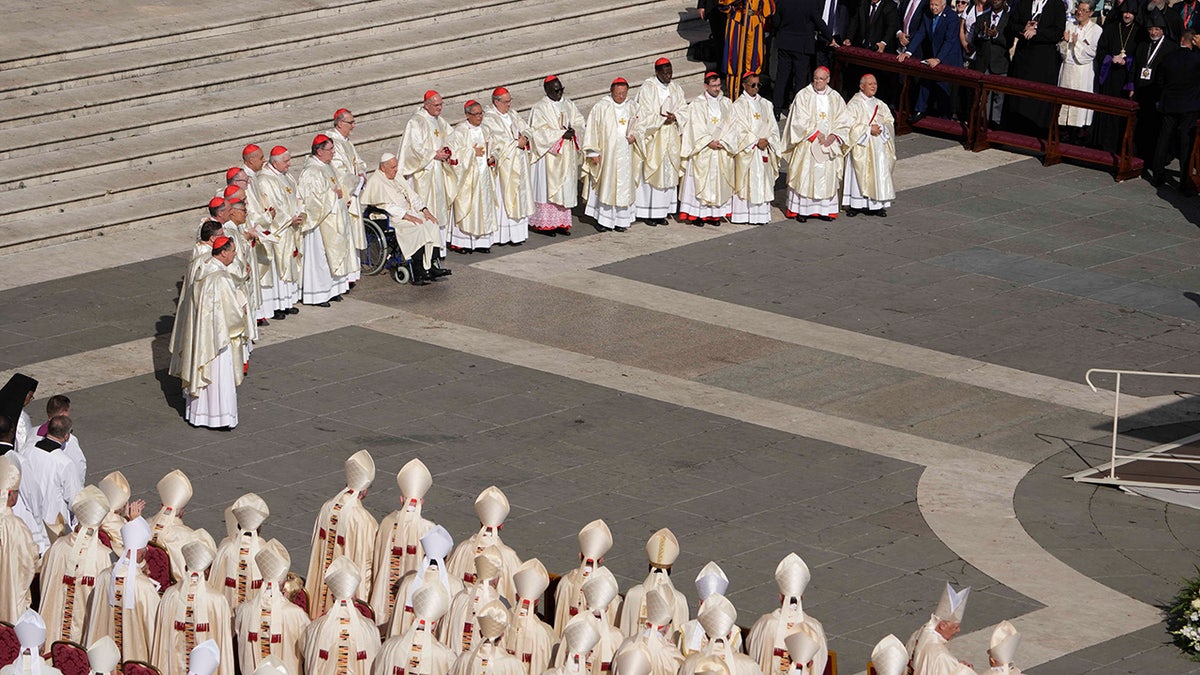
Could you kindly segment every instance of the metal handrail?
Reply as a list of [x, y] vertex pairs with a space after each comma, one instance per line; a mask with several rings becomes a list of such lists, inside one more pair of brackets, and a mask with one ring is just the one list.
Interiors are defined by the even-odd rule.
[[[1156, 377], [1169, 377], [1187, 379], [1200, 379], [1200, 374], [1173, 373], [1156, 371], [1140, 371], [1113, 369], [1092, 368], [1085, 373], [1085, 381], [1094, 392], [1099, 391], [1091, 379], [1093, 373], [1115, 374], [1114, 406], [1110, 455], [1109, 478], [1116, 481], [1117, 440], [1119, 417], [1120, 389], [1122, 375], [1142, 375]], [[1141, 460], [1200, 464], [1200, 460], [1187, 460], [1164, 457], [1160, 458], [1152, 457], [1142, 457]], [[1131, 458], [1134, 456], [1122, 456], [1122, 458]]]

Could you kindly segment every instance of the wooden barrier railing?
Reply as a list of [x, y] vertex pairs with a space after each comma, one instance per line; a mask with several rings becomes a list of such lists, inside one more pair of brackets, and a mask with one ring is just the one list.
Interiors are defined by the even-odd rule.
[[[901, 135], [911, 132], [914, 127], [961, 137], [965, 147], [977, 152], [998, 145], [1019, 147], [1041, 153], [1043, 164], [1047, 166], [1060, 163], [1064, 157], [1112, 168], [1118, 181], [1141, 176], [1143, 161], [1133, 156], [1133, 138], [1139, 104], [1128, 99], [1090, 93], [1003, 76], [984, 74], [965, 68], [942, 65], [933, 68], [911, 59], [900, 63], [893, 54], [852, 47], [841, 47], [836, 50], [837, 75], [849, 64], [876, 71], [896, 73], [902, 81], [896, 114], [896, 132]], [[1058, 115], [1064, 105], [1088, 109], [1123, 119], [1124, 125], [1120, 152], [1116, 153], [1062, 142], [1059, 134]], [[1045, 138], [989, 128], [987, 99], [992, 94], [1021, 97], [1050, 104], [1052, 112]], [[928, 117], [910, 125], [912, 91], [920, 79], [944, 82], [970, 90], [971, 109], [962, 121]]]

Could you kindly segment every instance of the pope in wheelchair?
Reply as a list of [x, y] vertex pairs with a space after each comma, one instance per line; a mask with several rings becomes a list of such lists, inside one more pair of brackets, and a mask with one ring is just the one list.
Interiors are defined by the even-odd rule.
[[381, 158], [379, 168], [367, 179], [360, 197], [364, 209], [363, 222], [367, 237], [367, 248], [362, 252], [363, 274], [376, 274], [390, 267], [396, 282], [423, 285], [451, 274], [450, 270], [443, 268], [440, 262], [442, 244], [438, 221], [424, 205], [421, 199], [398, 174], [398, 159], [392, 153], [385, 153]]

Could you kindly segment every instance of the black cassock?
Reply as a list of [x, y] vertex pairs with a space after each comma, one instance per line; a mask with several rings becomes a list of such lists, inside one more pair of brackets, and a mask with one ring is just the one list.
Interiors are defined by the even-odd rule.
[[[1035, 8], [1035, 0], [1020, 0], [1013, 6], [1008, 26], [1009, 36], [1017, 41], [1008, 74], [1011, 77], [1054, 85], [1058, 82], [1061, 59], [1057, 46], [1064, 36], [1066, 21], [1065, 6], [1061, 0], [1044, 0], [1039, 8]], [[1003, 117], [1004, 125], [1015, 131], [1026, 133], [1041, 133], [1049, 127], [1053, 106], [1049, 103], [1007, 95]], [[1031, 20], [1038, 22], [1036, 32], [1032, 39], [1025, 39], [1023, 35], [1026, 25]]]
[[[1108, 20], [1103, 29], [1094, 61], [1097, 67], [1098, 82], [1097, 93], [1128, 99], [1134, 88], [1135, 68], [1134, 57], [1138, 49], [1138, 36], [1142, 29], [1135, 19], [1129, 26], [1122, 23], [1119, 15], [1114, 19]], [[1093, 120], [1093, 139], [1098, 147], [1113, 152], [1119, 152], [1124, 133], [1125, 119], [1097, 112]], [[1123, 52], [1127, 58], [1124, 66], [1112, 60]]]

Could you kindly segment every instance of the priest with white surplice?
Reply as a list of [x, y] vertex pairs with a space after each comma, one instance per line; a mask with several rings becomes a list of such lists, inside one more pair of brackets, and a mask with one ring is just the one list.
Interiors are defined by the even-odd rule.
[[435, 90], [429, 90], [424, 93], [422, 107], [416, 111], [407, 123], [397, 153], [400, 175], [411, 182], [412, 186], [438, 222], [441, 239], [439, 246], [444, 259], [449, 241], [449, 229], [454, 227], [453, 204], [457, 182], [450, 162], [454, 159], [449, 144], [449, 137], [452, 131], [451, 127], [442, 116], [443, 99]]
[[496, 244], [519, 245], [529, 238], [529, 220], [534, 211], [531, 181], [530, 156], [530, 134], [528, 124], [512, 110], [512, 96], [506, 87], [497, 87], [492, 94], [492, 106], [484, 112], [483, 126], [495, 172], [498, 197]]
[[380, 647], [379, 632], [373, 622], [361, 614], [353, 603], [356, 591], [361, 585], [358, 568], [355, 562], [344, 556], [339, 556], [330, 564], [325, 576], [331, 599], [327, 611], [308, 626], [303, 639], [304, 675], [369, 675], [372, 663]]
[[397, 156], [385, 152], [381, 157], [379, 167], [367, 180], [360, 201], [364, 208], [375, 207], [386, 212], [402, 256], [413, 261], [414, 284], [423, 285], [429, 281], [451, 273], [441, 266], [441, 236], [438, 220], [427, 207], [419, 195], [409, 186], [408, 181], [399, 177], [399, 162]]
[[682, 176], [681, 118], [687, 101], [682, 88], [673, 81], [673, 66], [667, 58], [658, 58], [654, 66], [654, 76], [644, 81], [636, 95], [631, 132], [635, 136], [634, 175], [637, 182], [636, 201], [636, 218], [651, 226], [666, 225], [668, 216], [677, 211], [679, 183]]
[[477, 250], [487, 254], [495, 240], [499, 223], [498, 216], [499, 207], [494, 162], [489, 149], [490, 145], [483, 126], [483, 108], [477, 101], [469, 100], [464, 106], [465, 120], [454, 128], [450, 136], [449, 145], [455, 157], [453, 167], [457, 182], [453, 202], [454, 226], [450, 234], [450, 248], [455, 251], [469, 253]]
[[242, 673], [253, 673], [267, 658], [277, 658], [287, 669], [287, 673], [302, 673], [302, 643], [305, 630], [311, 621], [304, 610], [285, 596], [282, 588], [291, 564], [290, 554], [278, 540], [273, 539], [264, 543], [254, 559], [264, 582], [257, 590], [252, 590], [244, 601], [235, 610], [233, 627], [239, 666]]
[[350, 137], [357, 124], [354, 113], [345, 108], [339, 108], [333, 115], [333, 128], [326, 134], [334, 145], [334, 154], [330, 164], [333, 169], [350, 217], [346, 232], [347, 270], [347, 284], [355, 284], [361, 277], [359, 252], [366, 248], [365, 230], [359, 218], [362, 213], [359, 197], [366, 179], [367, 164], [360, 157]]
[[784, 157], [788, 160], [787, 175], [788, 194], [785, 215], [805, 223], [810, 216], [826, 221], [834, 220], [840, 211], [839, 200], [845, 163], [842, 140], [835, 128], [835, 121], [841, 119], [846, 107], [841, 95], [829, 86], [830, 75], [828, 69], [819, 66], [814, 73], [812, 82], [797, 93], [788, 113], [788, 124], [783, 136]]
[[530, 220], [530, 228], [548, 236], [571, 235], [572, 209], [577, 205], [582, 156], [580, 147], [585, 121], [574, 102], [564, 96], [564, 87], [557, 75], [549, 75], [543, 81], [544, 97], [534, 105], [530, 112], [529, 133], [531, 156], [531, 184], [534, 212]]
[[187, 319], [189, 330], [180, 348], [179, 374], [186, 399], [186, 419], [191, 425], [214, 428], [235, 428], [238, 422], [236, 388], [241, 383], [248, 354], [247, 299], [244, 292], [239, 289], [229, 269], [236, 259], [235, 243], [227, 237], [218, 235], [213, 241], [212, 257], [199, 272], [191, 312]]
[[289, 173], [292, 158], [285, 146], [276, 146], [271, 149], [269, 162], [256, 176], [254, 181], [264, 212], [270, 219], [263, 224], [275, 239], [271, 247], [274, 258], [274, 272], [277, 276], [277, 285], [275, 289], [275, 303], [286, 314], [297, 314], [299, 310], [295, 305], [301, 301], [302, 260], [301, 255], [303, 236], [302, 231], [306, 216], [296, 181]]
[[401, 495], [401, 508], [387, 515], [380, 523], [374, 545], [373, 571], [374, 575], [369, 601], [377, 623], [384, 628], [390, 623], [396, 603], [398, 589], [402, 578], [420, 567], [425, 555], [421, 547], [421, 539], [436, 525], [421, 515], [425, 495], [432, 485], [432, 477], [426, 465], [419, 459], [414, 458], [405, 464], [397, 474], [396, 479]]
[[734, 102], [731, 114], [734, 134], [732, 143], [736, 151], [735, 162], [734, 189], [731, 206], [732, 214], [730, 219], [732, 223], [762, 225], [771, 221], [771, 203], [775, 195], [775, 183], [778, 176], [782, 144], [778, 124], [772, 111], [772, 102], [759, 94], [760, 78], [756, 73], [745, 73], [741, 80], [742, 91]]
[[845, 133], [845, 141], [850, 149], [846, 162], [842, 201], [847, 217], [856, 217], [860, 212], [884, 218], [896, 194], [892, 176], [896, 160], [894, 119], [887, 104], [875, 97], [878, 87], [875, 75], [867, 74], [860, 78], [859, 91], [851, 99], [841, 117], [834, 122], [838, 137]]
[[822, 623], [803, 612], [802, 596], [811, 578], [811, 572], [806, 564], [796, 553], [790, 553], [776, 566], [775, 577], [781, 600], [780, 607], [759, 618], [752, 627], [748, 639], [748, 654], [759, 663], [764, 672], [778, 672], [790, 663], [784, 640], [787, 636], [798, 631], [806, 632], [821, 647], [814, 658], [814, 672], [822, 673], [829, 655]]
[[302, 226], [303, 237], [302, 282], [302, 302], [328, 308], [331, 301], [340, 301], [340, 296], [349, 289], [350, 256], [348, 242], [348, 231], [351, 226], [351, 220], [343, 192], [331, 163], [334, 154], [333, 141], [322, 133], [313, 138], [311, 153], [298, 182], [299, 194], [303, 202], [306, 218]]
[[619, 76], [609, 85], [608, 95], [596, 102], [588, 116], [583, 136], [584, 173], [586, 177], [587, 204], [583, 212], [595, 220], [599, 229], [625, 232], [634, 221], [634, 204], [640, 179], [634, 161], [633, 106], [629, 101], [629, 82]]
[[49, 641], [67, 640], [83, 645], [90, 599], [98, 577], [112, 562], [111, 551], [99, 540], [100, 524], [109, 510], [108, 500], [96, 486], [85, 486], [75, 497], [72, 503], [72, 510], [78, 523], [77, 528], [54, 542], [44, 557], [40, 577], [41, 601], [40, 612], [46, 621]]
[[373, 574], [373, 549], [379, 523], [361, 502], [375, 477], [375, 464], [369, 453], [364, 448], [350, 457], [344, 463], [346, 487], [324, 504], [315, 521], [311, 542], [310, 557], [305, 587], [309, 598], [309, 614], [312, 619], [320, 618], [334, 602], [331, 590], [325, 583], [326, 570], [337, 558], [344, 557], [355, 564], [357, 586], [349, 599], [369, 597]]
[[721, 91], [722, 79], [715, 71], [704, 74], [704, 92], [692, 100], [682, 112], [682, 150], [684, 174], [680, 189], [679, 220], [699, 226], [709, 223], [719, 226], [721, 219], [731, 216], [734, 175], [734, 149], [727, 144], [731, 126], [732, 103]]

